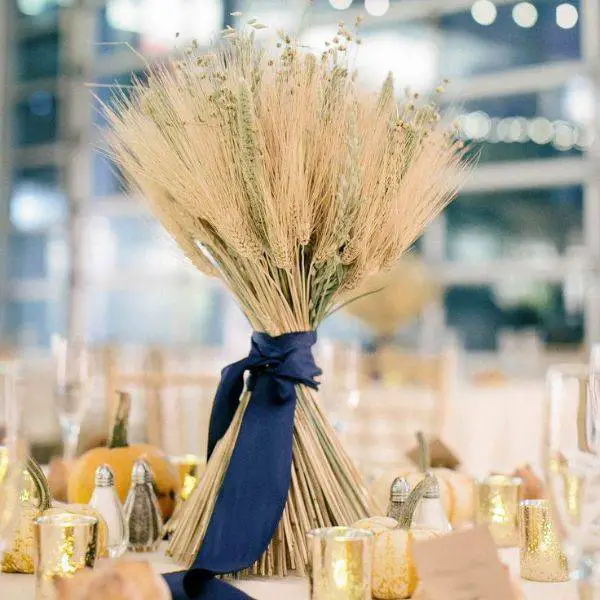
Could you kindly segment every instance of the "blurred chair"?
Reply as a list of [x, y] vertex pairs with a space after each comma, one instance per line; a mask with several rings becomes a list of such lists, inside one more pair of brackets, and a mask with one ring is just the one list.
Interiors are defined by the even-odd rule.
[[[165, 349], [153, 348], [143, 349], [137, 369], [127, 368], [127, 362], [113, 346], [103, 351], [104, 390], [109, 418], [115, 413], [116, 391], [121, 390], [133, 392], [135, 401], [136, 392], [141, 395], [145, 416], [145, 438], [150, 443], [161, 447], [171, 454], [196, 453], [189, 450], [193, 446], [204, 449], [210, 408], [219, 379], [217, 370], [198, 369], [197, 364], [180, 356], [172, 356]], [[210, 357], [214, 359], [214, 351]], [[201, 365], [206, 363], [200, 359]]]
[[[415, 444], [415, 432], [420, 431], [431, 437], [442, 437], [448, 415], [455, 375], [455, 359], [453, 351], [431, 356], [403, 352], [391, 347], [386, 347], [371, 355], [363, 355], [361, 363], [360, 387], [352, 394], [346, 394], [345, 406], [338, 406], [336, 412], [340, 433], [348, 451], [367, 479], [373, 478], [390, 467], [409, 462], [405, 455]], [[373, 379], [373, 374], [377, 374], [377, 379]]]

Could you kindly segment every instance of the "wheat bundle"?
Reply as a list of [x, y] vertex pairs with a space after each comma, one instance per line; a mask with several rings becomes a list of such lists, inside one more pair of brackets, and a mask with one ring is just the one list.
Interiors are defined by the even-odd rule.
[[[149, 202], [155, 214], [199, 271], [221, 278], [236, 297], [255, 331], [276, 335], [314, 330], [369, 274], [391, 267], [454, 195], [459, 184], [463, 152], [453, 136], [440, 125], [438, 111], [411, 95], [398, 107], [390, 75], [377, 95], [359, 91], [348, 62], [357, 33], [341, 25], [322, 56], [311, 54], [282, 32], [271, 54], [255, 42], [253, 30], [264, 26], [252, 19], [246, 31], [225, 30], [224, 40], [208, 55], [193, 44], [182, 58], [151, 70], [146, 82], [138, 81], [128, 96], [121, 95], [108, 114], [111, 124], [110, 144], [116, 161]], [[311, 388], [298, 385], [293, 437], [293, 459], [287, 503], [270, 545], [249, 571], [261, 575], [284, 575], [290, 570], [303, 572], [307, 557], [305, 532], [316, 527], [352, 523], [374, 511], [360, 477], [339, 443]], [[252, 395], [246, 390], [229, 429], [215, 449], [200, 484], [188, 502], [168, 550], [175, 559], [189, 566], [201, 547]]]
[[360, 320], [371, 330], [375, 337], [374, 343], [391, 339], [401, 326], [411, 319], [419, 315], [425, 306], [440, 293], [440, 285], [420, 259], [410, 255], [403, 258], [390, 270], [378, 273], [367, 279], [356, 292], [356, 300], [350, 302], [345, 308], [347, 312]]

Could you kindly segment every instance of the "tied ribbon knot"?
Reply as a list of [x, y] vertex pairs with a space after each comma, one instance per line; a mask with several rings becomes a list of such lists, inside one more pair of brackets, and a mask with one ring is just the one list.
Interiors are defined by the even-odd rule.
[[249, 596], [214, 576], [240, 571], [253, 565], [267, 548], [280, 521], [286, 502], [291, 480], [293, 431], [296, 402], [296, 385], [301, 384], [317, 390], [318, 385], [314, 378], [322, 373], [315, 363], [311, 350], [317, 339], [316, 332], [289, 333], [274, 337], [256, 331], [252, 336], [250, 354], [245, 358], [223, 368], [211, 413], [208, 443], [208, 459], [212, 454], [217, 442], [225, 435], [239, 406], [246, 371], [250, 373], [246, 386], [252, 394], [244, 413], [236, 443], [220, 489], [212, 515], [198, 555], [189, 571], [173, 573], [164, 576], [175, 600], [238, 600]]

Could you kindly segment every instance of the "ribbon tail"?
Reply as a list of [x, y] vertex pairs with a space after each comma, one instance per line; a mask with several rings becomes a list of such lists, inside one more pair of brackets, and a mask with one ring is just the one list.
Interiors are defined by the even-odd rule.
[[293, 400], [285, 403], [273, 401], [278, 392], [276, 381], [262, 375], [257, 381], [242, 421], [239, 434], [201, 547], [193, 567], [184, 578], [185, 588], [190, 598], [194, 598], [204, 587], [207, 573], [228, 573], [240, 571], [251, 566], [267, 548], [278, 526], [286, 503], [291, 480], [293, 431], [296, 402], [293, 383], [289, 382], [288, 396]]
[[215, 447], [218, 442], [226, 433], [232, 421], [239, 404], [244, 385], [244, 373], [248, 365], [248, 360], [244, 359], [230, 365], [222, 370], [220, 382], [217, 388], [211, 412], [209, 425], [207, 458], [210, 459]]
[[187, 571], [181, 571], [165, 574], [163, 576], [171, 592], [172, 600], [200, 600], [204, 598], [212, 600], [253, 600], [252, 597], [224, 581], [217, 579], [206, 580], [201, 591], [196, 596], [189, 596], [184, 587], [184, 576]]
[[251, 397], [241, 418], [240, 427], [198, 554], [190, 571], [170, 574], [165, 577], [175, 600], [247, 600], [248, 596], [215, 576], [238, 572], [252, 566], [267, 549], [279, 525], [288, 497], [292, 474], [293, 438], [296, 403], [296, 385], [300, 383], [316, 389], [315, 376], [320, 372], [313, 360], [310, 349], [316, 341], [315, 332], [297, 332], [274, 337], [254, 332], [252, 339], [252, 349], [248, 358], [233, 364], [223, 370], [211, 415], [209, 435], [209, 458], [219, 440], [225, 435], [238, 409], [244, 385], [244, 371], [251, 371]]

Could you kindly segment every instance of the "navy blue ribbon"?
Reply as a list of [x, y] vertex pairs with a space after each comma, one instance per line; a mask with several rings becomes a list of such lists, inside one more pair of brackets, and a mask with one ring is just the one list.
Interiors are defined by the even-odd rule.
[[164, 576], [175, 600], [239, 600], [248, 596], [215, 576], [246, 569], [256, 562], [268, 547], [283, 513], [291, 481], [293, 431], [296, 402], [296, 384], [302, 384], [315, 389], [319, 386], [314, 378], [322, 373], [314, 361], [311, 349], [317, 340], [315, 332], [299, 332], [272, 337], [264, 333], [254, 333], [249, 356], [223, 369], [211, 413], [208, 447], [209, 458], [218, 442], [227, 431], [237, 410], [244, 385], [244, 374], [248, 371], [250, 375], [246, 384], [252, 395], [244, 414], [238, 438], [201, 548], [190, 570]]

